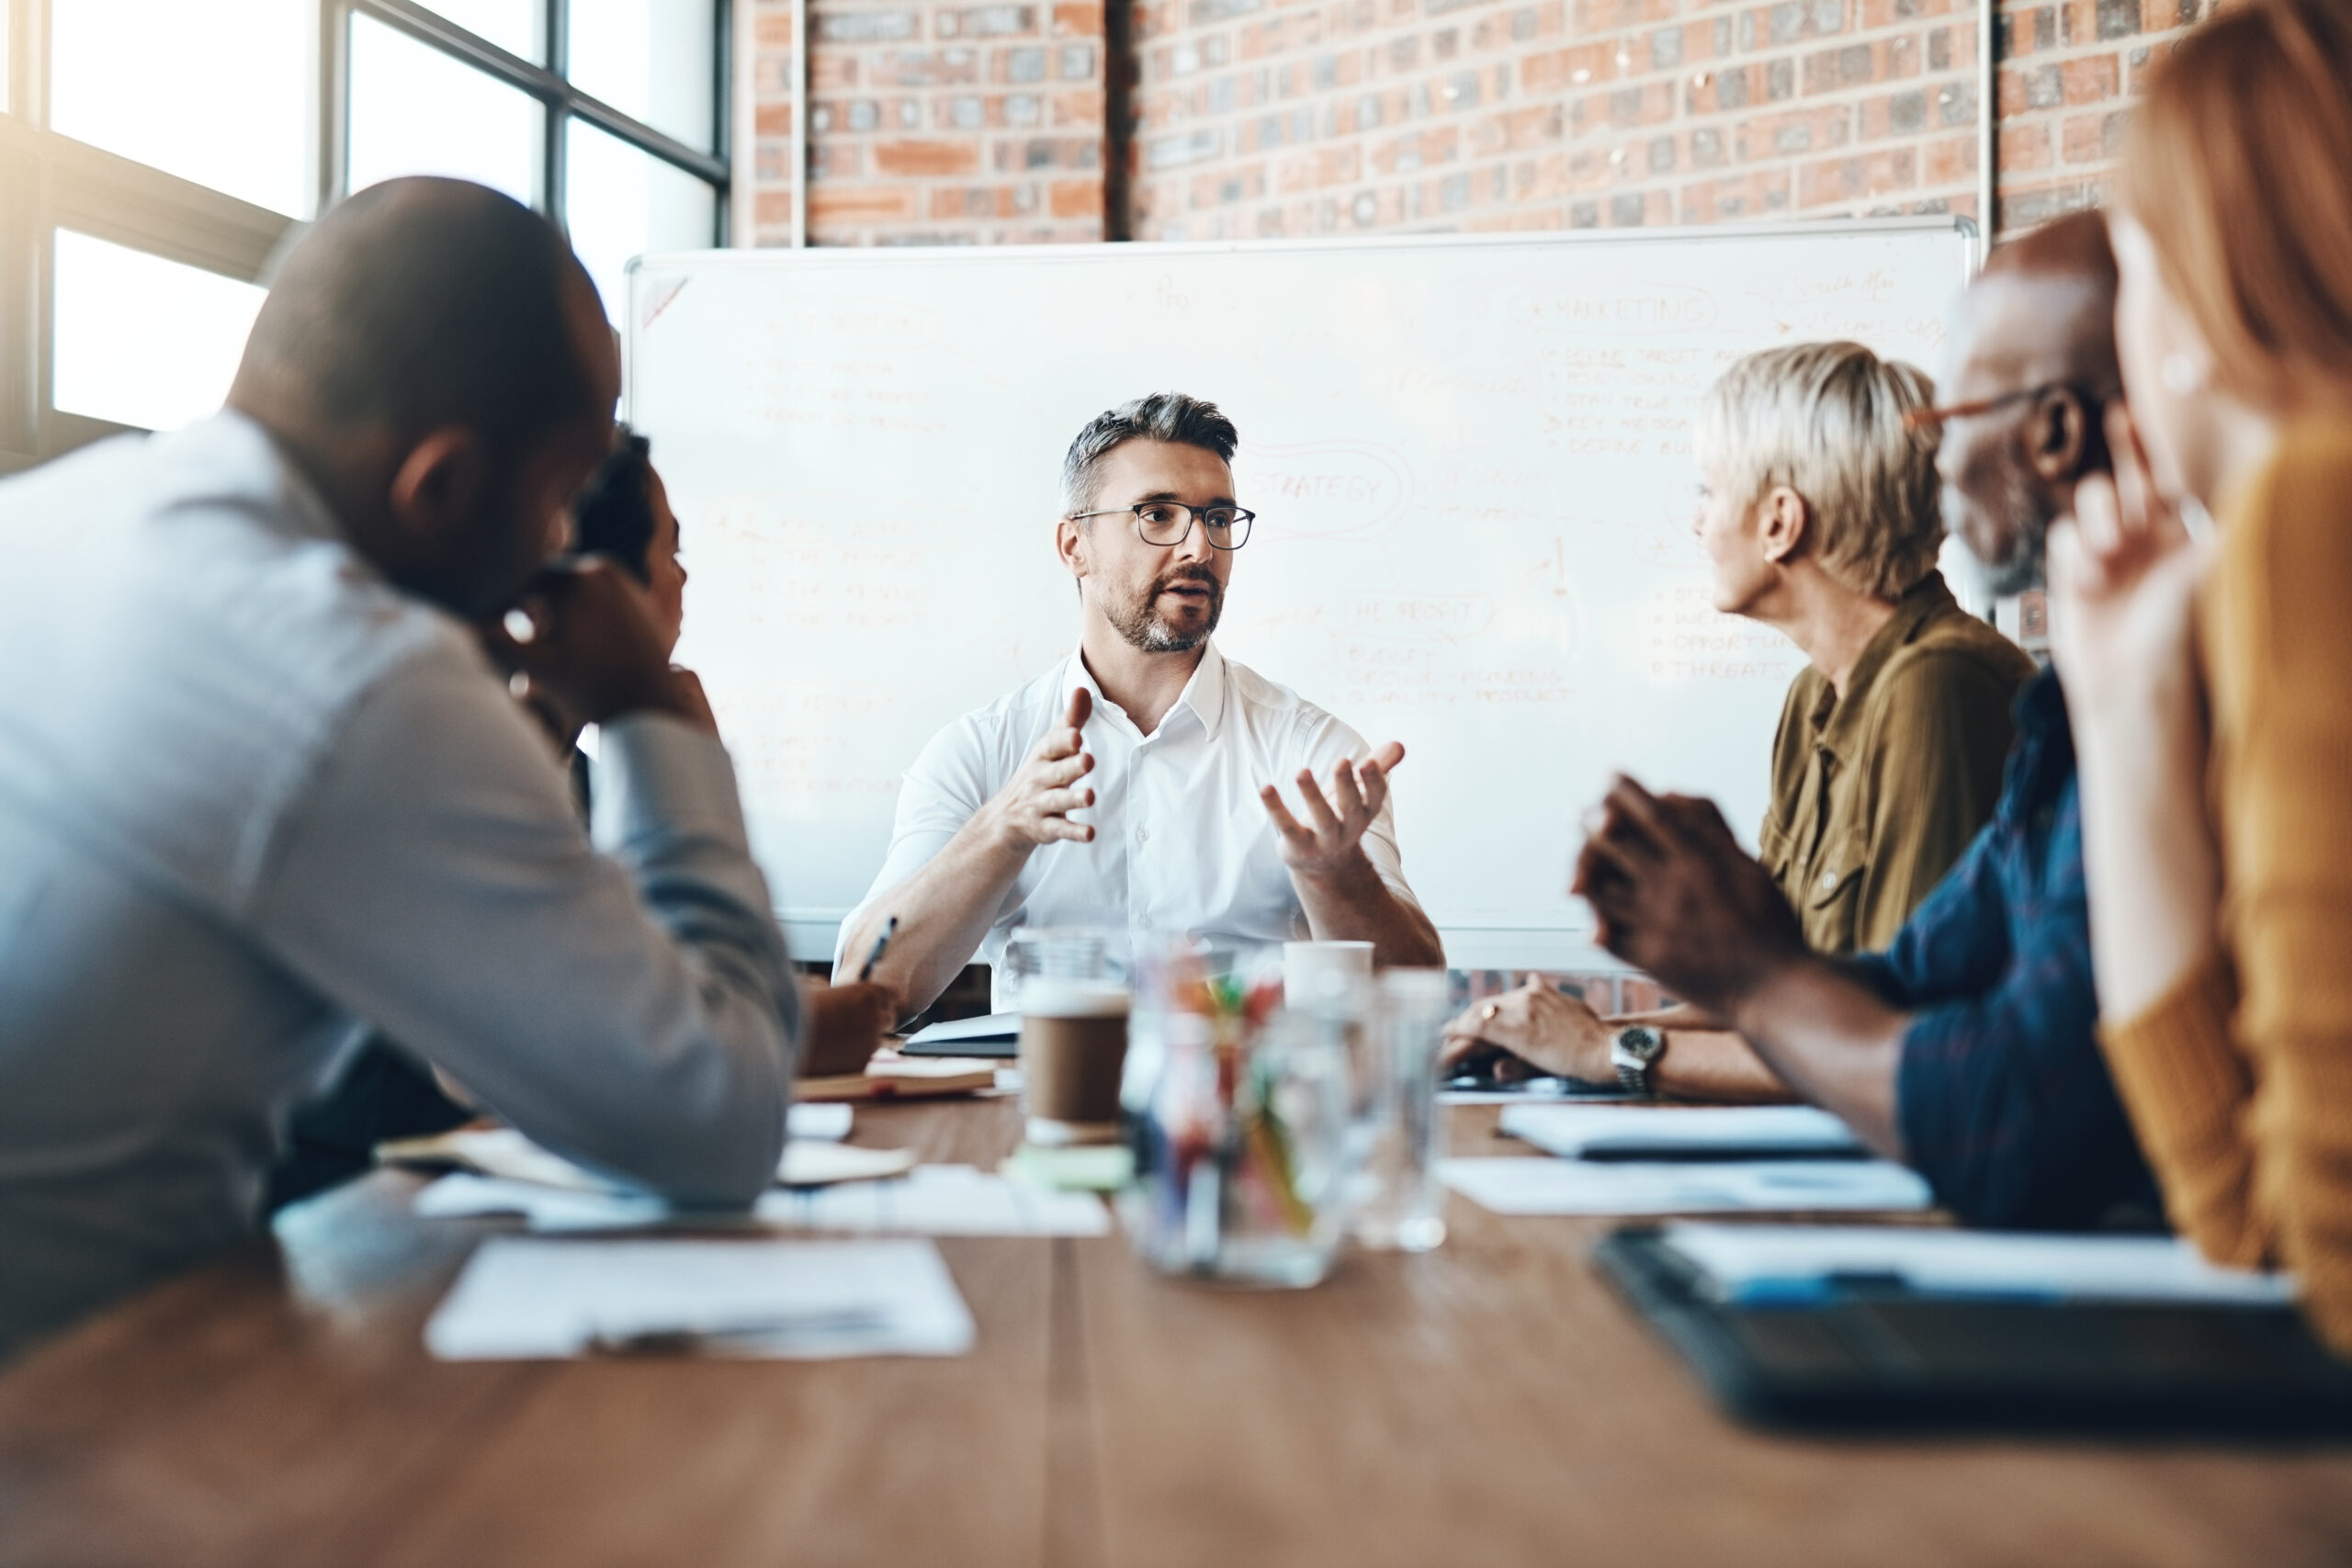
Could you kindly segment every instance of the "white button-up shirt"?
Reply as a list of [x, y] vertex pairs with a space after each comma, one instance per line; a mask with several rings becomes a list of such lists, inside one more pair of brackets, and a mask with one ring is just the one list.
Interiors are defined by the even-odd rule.
[[563, 770], [458, 620], [390, 586], [345, 543], [326, 507], [257, 424], [227, 413], [169, 436], [118, 440], [0, 484], [0, 552], [10, 590], [0, 615], [0, 1358], [11, 1343], [251, 1233], [287, 1110], [325, 1077], [368, 1022], [456, 1077], [536, 1139], [586, 1163], [683, 1198], [743, 1198], [771, 1178], [781, 1145], [798, 1004], [765, 883], [749, 856], [729, 761], [714, 738], [665, 716], [608, 725], [595, 778], [596, 846], [579, 826]]
[[[996, 965], [1012, 931], [1022, 926], [1091, 926], [1138, 937], [1177, 931], [1254, 944], [1304, 939], [1307, 923], [1259, 790], [1270, 783], [1281, 788], [1294, 814], [1304, 817], [1295, 779], [1304, 766], [1326, 783], [1336, 761], [1370, 754], [1358, 732], [1294, 693], [1223, 657], [1212, 641], [1184, 692], [1148, 737], [1103, 695], [1079, 652], [1021, 689], [945, 728], [927, 745], [903, 780], [889, 851], [873, 890], [842, 931], [943, 850], [958, 830], [1025, 765], [1066, 714], [1071, 691], [1083, 687], [1094, 704], [1082, 738], [1097, 765], [1083, 782], [1096, 792], [1096, 805], [1071, 817], [1096, 829], [1091, 843], [1057, 842], [1036, 848], [994, 917], [976, 959]], [[1385, 804], [1361, 840], [1372, 865], [1393, 894], [1409, 902], [1389, 806]]]

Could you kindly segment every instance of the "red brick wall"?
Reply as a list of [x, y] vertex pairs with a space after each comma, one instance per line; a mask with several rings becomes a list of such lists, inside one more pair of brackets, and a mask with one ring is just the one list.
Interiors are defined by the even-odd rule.
[[[899, 0], [811, 0], [808, 242], [820, 244], [1080, 242], [1103, 239], [1104, 52], [1101, 0], [1020, 0], [1016, 3], [943, 4]], [[757, 243], [789, 243], [793, 46], [789, 0], [757, 0], [753, 15]]]
[[[1968, 0], [1135, 0], [1131, 228], [1136, 239], [1245, 237], [1404, 230], [1578, 227], [1976, 209], [1976, 11]], [[810, 135], [812, 243], [965, 243], [1102, 238], [1105, 46], [1098, 4], [958, 5], [925, 0], [811, 0], [816, 48]], [[2115, 152], [2125, 107], [2154, 52], [2196, 17], [2201, 0], [2004, 0], [1998, 97], [2001, 225], [2027, 225], [2093, 199]], [[779, 243], [789, 232], [790, 39], [786, 5], [756, 0], [758, 239]]]
[[[1348, 0], [1285, 6], [1277, 0], [1145, 0], [1136, 12], [1139, 123], [1135, 232], [1138, 238], [1260, 237], [1404, 229], [1572, 228], [1977, 209], [1977, 10], [1965, 0]], [[2000, 85], [2004, 222], [2030, 221], [2091, 198], [2113, 149], [2124, 95], [2154, 42], [2145, 26], [2175, 27], [2177, 0], [2074, 0], [2007, 12]]]

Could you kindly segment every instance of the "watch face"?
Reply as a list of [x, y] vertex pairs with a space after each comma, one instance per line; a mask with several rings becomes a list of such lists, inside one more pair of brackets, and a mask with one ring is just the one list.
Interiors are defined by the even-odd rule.
[[1662, 1032], [1644, 1026], [1634, 1026], [1621, 1032], [1616, 1042], [1618, 1048], [1624, 1055], [1643, 1064], [1653, 1062], [1662, 1054], [1666, 1042]]

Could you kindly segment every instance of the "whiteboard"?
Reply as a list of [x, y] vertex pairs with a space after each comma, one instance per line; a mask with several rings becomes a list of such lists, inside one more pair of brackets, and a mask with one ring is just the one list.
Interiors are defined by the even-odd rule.
[[1085, 420], [1136, 394], [1177, 389], [1216, 400], [1238, 425], [1238, 496], [1261, 517], [1235, 568], [1218, 641], [1226, 652], [1383, 741], [1407, 745], [1394, 795], [1406, 872], [1460, 966], [1563, 964], [1589, 958], [1589, 915], [1564, 892], [1583, 816], [1613, 771], [1715, 797], [1751, 842], [1765, 802], [1769, 748], [1785, 688], [1804, 660], [1776, 632], [1713, 613], [1695, 537], [1690, 437], [1701, 394], [1729, 360], [1781, 341], [1847, 336], [1935, 370], [1950, 301], [1976, 258], [1973, 224], [1933, 219], [1762, 229], [1305, 243], [724, 253], [645, 257], [631, 270], [627, 400], [680, 513], [689, 581], [684, 660], [701, 672], [736, 761], [755, 848], [799, 953], [820, 956], [881, 864], [901, 772], [938, 728], [1041, 672], [1076, 646], [1076, 596], [1051, 547], [1058, 461]]

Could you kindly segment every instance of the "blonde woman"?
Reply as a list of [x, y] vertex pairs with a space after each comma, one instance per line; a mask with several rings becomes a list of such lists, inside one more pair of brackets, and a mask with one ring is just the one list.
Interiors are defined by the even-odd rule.
[[[2035, 669], [2025, 653], [1959, 605], [1934, 566], [1942, 539], [1930, 378], [1856, 344], [1831, 341], [1766, 350], [1735, 363], [1711, 390], [1696, 441], [1702, 500], [1694, 528], [1712, 570], [1713, 607], [1782, 631], [1810, 660], [1789, 690], [1772, 751], [1770, 803], [1761, 830], [1761, 857], [1815, 951], [1838, 955], [1884, 948], [1994, 813], [2013, 735], [2012, 703]], [[1611, 1042], [1627, 1021], [1603, 1021], [1577, 1000], [1538, 982], [1473, 1008], [1453, 1025], [1457, 1057], [1484, 1043], [1579, 1078], [1609, 1079]], [[1676, 1046], [1677, 1090], [1746, 1097], [1779, 1094], [1780, 1083], [1739, 1041], [1686, 1010], [1648, 1018]]]
[[[2175, 1224], [2217, 1261], [2296, 1269], [2309, 1317], [2336, 1349], [2352, 1355], [2352, 6], [2344, 0], [2261, 0], [2213, 18], [2158, 70], [2134, 123], [2112, 223], [2121, 278], [2116, 322], [2129, 413], [2109, 420], [2116, 474], [2081, 488], [2078, 525], [2052, 538], [2055, 653], [2075, 719], [2103, 1047]], [[2183, 522], [2219, 518], [2215, 542], [2201, 546]]]

